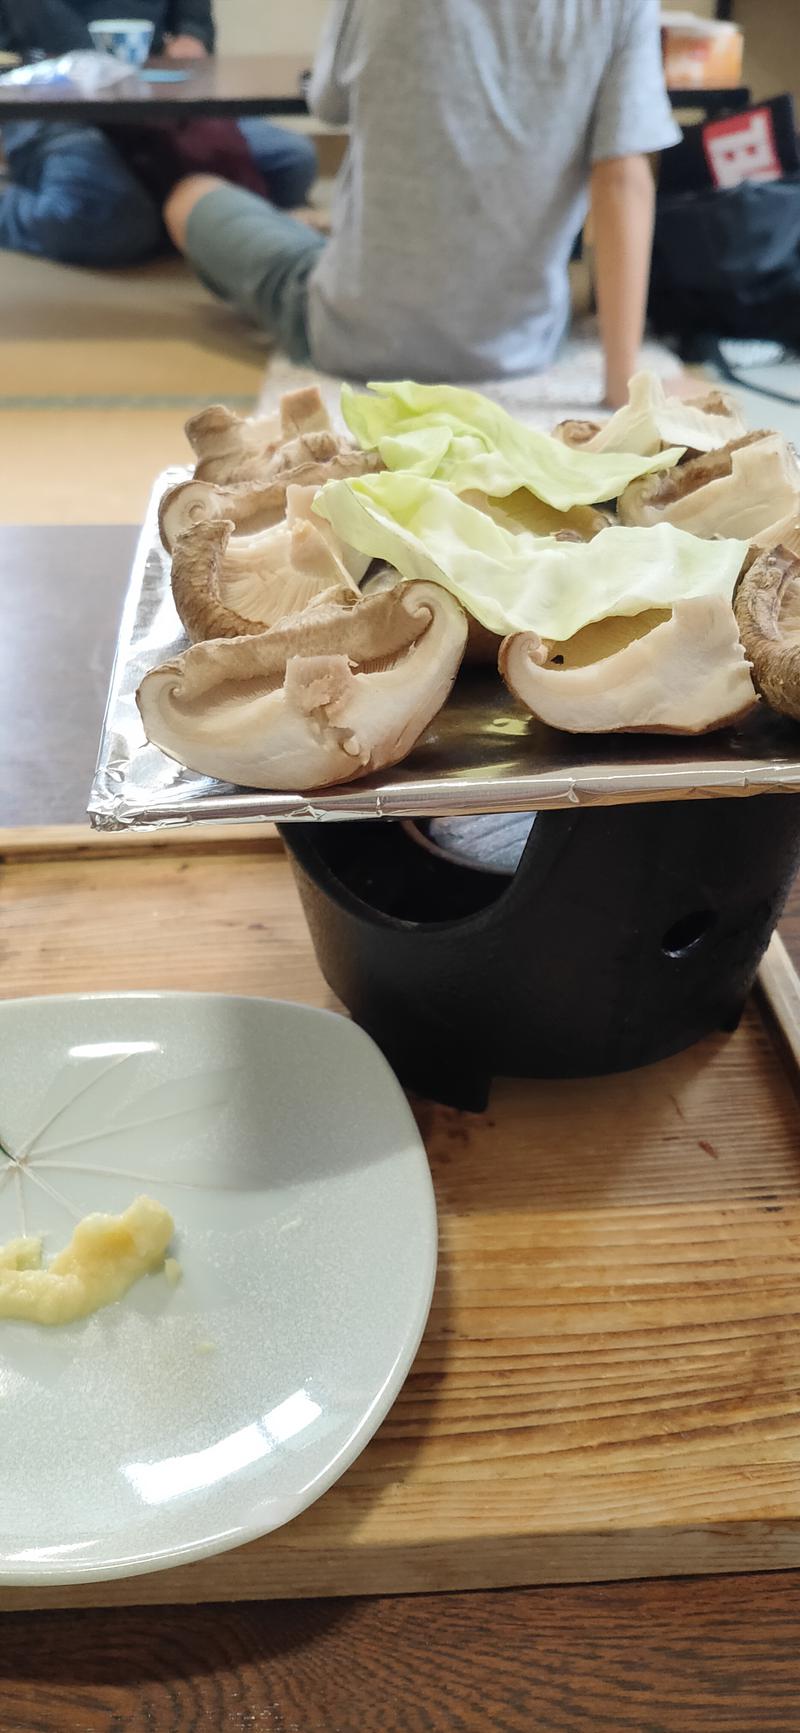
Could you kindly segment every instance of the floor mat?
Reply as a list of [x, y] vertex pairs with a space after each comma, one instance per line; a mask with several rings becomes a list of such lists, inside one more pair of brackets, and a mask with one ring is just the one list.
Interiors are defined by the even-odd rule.
[[3, 254], [0, 288], [0, 522], [136, 522], [142, 516], [154, 475], [168, 463], [190, 458], [182, 427], [189, 414], [220, 398], [245, 413], [254, 406], [264, 373], [265, 343], [209, 295], [177, 258], [167, 258], [128, 272], [105, 273], [67, 267], [20, 255]]

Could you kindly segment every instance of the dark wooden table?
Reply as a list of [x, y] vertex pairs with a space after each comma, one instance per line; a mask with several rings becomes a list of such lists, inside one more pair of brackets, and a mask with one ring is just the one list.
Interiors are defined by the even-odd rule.
[[47, 527], [0, 527], [0, 817], [0, 827], [82, 822], [92, 779], [122, 603], [138, 533], [134, 527]]
[[[473, 1733], [708, 1733], [797, 1733], [800, 1728], [800, 1576], [783, 1573], [399, 1598], [5, 1615], [0, 1636], [0, 1733]], [[135, 534], [128, 528], [0, 529], [0, 732], [3, 785], [0, 826], [81, 820], [94, 759], [111, 652]], [[800, 896], [796, 895], [781, 928], [795, 960], [800, 965]]]
[[5, 1615], [0, 1648], [0, 1733], [496, 1733], [796, 1733], [800, 1720], [800, 1579], [768, 1575], [348, 1602], [267, 1603], [194, 1609]]
[[184, 61], [153, 60], [151, 69], [186, 72], [186, 79], [175, 83], [148, 82], [137, 74], [97, 95], [82, 94], [67, 86], [0, 86], [0, 123], [24, 119], [77, 120], [88, 124], [188, 118], [199, 115], [241, 115], [303, 113], [307, 109], [301, 80], [308, 67], [308, 56], [265, 54]]

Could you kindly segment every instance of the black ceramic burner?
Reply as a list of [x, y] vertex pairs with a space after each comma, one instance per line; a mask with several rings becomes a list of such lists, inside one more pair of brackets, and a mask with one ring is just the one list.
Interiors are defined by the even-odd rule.
[[319, 963], [332, 989], [378, 1043], [406, 1087], [461, 1108], [484, 1108], [493, 1076], [573, 1077], [625, 1071], [677, 1052], [713, 1031], [734, 1028], [800, 861], [800, 802], [782, 794], [539, 812], [516, 874], [509, 880], [442, 860], [418, 846], [397, 822], [290, 823], [280, 829], [293, 865]]

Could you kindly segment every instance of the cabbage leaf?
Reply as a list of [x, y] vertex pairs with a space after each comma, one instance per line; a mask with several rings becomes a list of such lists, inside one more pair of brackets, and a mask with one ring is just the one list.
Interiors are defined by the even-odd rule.
[[499, 636], [530, 629], [547, 640], [564, 641], [593, 621], [616, 615], [632, 616], [652, 608], [668, 608], [684, 597], [721, 595], [729, 601], [748, 547], [744, 541], [700, 539], [667, 523], [645, 528], [608, 527], [587, 543], [509, 531], [441, 483], [418, 475], [387, 472], [327, 483], [316, 496], [313, 509], [328, 520], [344, 542], [366, 555], [387, 561], [406, 579], [427, 579], [445, 586], [480, 623]]
[[573, 448], [547, 434], [520, 423], [488, 398], [464, 388], [422, 385], [408, 382], [371, 384], [366, 394], [343, 385], [340, 405], [346, 423], [363, 449], [377, 449], [389, 470], [408, 472], [442, 482], [459, 494], [474, 489], [501, 498], [523, 487], [558, 510], [615, 499], [631, 481], [655, 469], [670, 469], [684, 453], [680, 447], [648, 455], [613, 451], [602, 453]]

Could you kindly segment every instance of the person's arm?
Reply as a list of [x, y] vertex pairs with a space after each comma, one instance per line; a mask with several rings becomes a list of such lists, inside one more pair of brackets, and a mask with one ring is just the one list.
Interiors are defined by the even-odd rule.
[[650, 265], [655, 196], [653, 174], [647, 158], [638, 154], [594, 163], [591, 176], [591, 205], [597, 306], [606, 367], [606, 400], [614, 409], [627, 401], [627, 383], [636, 369], [645, 323]]
[[666, 94], [661, 51], [659, 0], [613, 0], [617, 17], [614, 43], [600, 80], [590, 140], [592, 225], [596, 262], [598, 307], [605, 351], [609, 398], [614, 402], [625, 401], [628, 375], [635, 370], [643, 329], [648, 285], [655, 188], [646, 155], [661, 151], [681, 139]]
[[215, 42], [215, 30], [211, 0], [173, 0], [168, 10], [166, 53], [172, 58], [194, 58], [213, 51]]
[[310, 112], [327, 124], [345, 126], [349, 117], [349, 100], [346, 73], [356, 45], [358, 25], [357, 17], [358, 0], [332, 0], [328, 8], [307, 92], [307, 102]]

